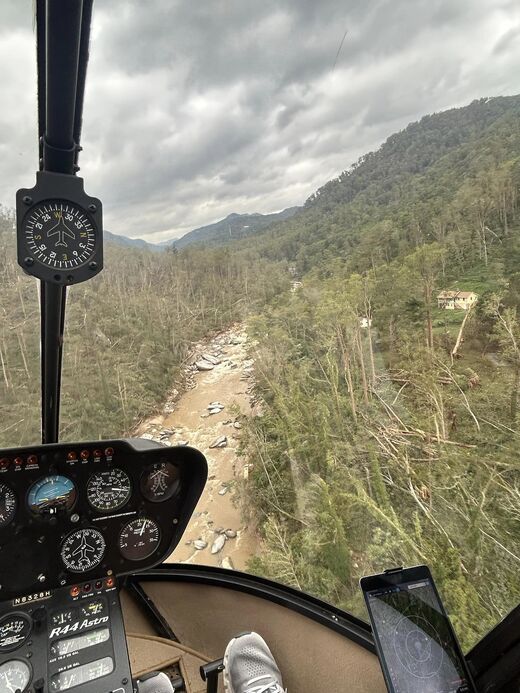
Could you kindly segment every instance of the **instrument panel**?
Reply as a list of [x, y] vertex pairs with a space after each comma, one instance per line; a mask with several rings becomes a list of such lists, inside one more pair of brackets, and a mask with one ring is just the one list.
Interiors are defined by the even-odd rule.
[[20, 449], [0, 450], [0, 601], [24, 593], [74, 584], [79, 579], [93, 579], [128, 574], [157, 565], [170, 554], [179, 541], [203, 489], [207, 476], [207, 462], [201, 453], [189, 447], [166, 447], [151, 441], [129, 439], [90, 443], [49, 445]]

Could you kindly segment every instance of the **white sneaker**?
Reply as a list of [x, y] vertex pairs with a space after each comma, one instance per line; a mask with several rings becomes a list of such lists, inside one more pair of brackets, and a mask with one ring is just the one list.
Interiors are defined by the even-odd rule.
[[226, 649], [224, 657], [224, 683], [227, 693], [286, 693], [282, 681], [281, 673], [269, 648], [261, 636], [253, 632], [241, 634], [231, 640]]

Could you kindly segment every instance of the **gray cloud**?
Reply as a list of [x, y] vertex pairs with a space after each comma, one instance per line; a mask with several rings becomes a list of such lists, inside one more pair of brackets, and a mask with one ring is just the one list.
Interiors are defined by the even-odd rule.
[[[364, 153], [378, 146], [386, 137], [424, 114], [467, 103], [476, 97], [520, 92], [520, 8], [516, 0], [326, 0], [216, 0], [206, 3], [191, 3], [186, 0], [96, 0], [84, 119], [82, 168], [87, 190], [105, 200], [106, 227], [114, 232], [161, 241], [234, 212], [272, 211], [303, 202], [308, 195]], [[36, 165], [35, 57], [31, 7], [29, 0], [4, 0], [0, 8], [0, 57], [3, 67], [0, 87], [0, 202], [13, 204], [16, 187], [30, 185]], [[347, 36], [334, 68], [338, 48], [346, 30]]]

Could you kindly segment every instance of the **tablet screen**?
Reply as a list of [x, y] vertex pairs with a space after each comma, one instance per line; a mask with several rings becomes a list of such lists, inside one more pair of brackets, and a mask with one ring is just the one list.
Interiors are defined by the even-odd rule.
[[466, 676], [465, 668], [449, 624], [429, 578], [395, 585], [390, 584], [366, 592], [366, 599], [383, 663], [393, 687], [393, 693], [468, 693], [473, 690]]

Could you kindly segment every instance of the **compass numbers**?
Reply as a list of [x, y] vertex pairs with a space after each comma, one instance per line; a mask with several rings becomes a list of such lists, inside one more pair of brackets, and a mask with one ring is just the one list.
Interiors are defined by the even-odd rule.
[[179, 470], [176, 466], [169, 462], [159, 462], [154, 464], [146, 470], [141, 479], [141, 491], [146, 500], [153, 502], [162, 502], [170, 499], [179, 492], [181, 483]]
[[123, 507], [129, 501], [131, 494], [131, 483], [127, 473], [117, 467], [112, 469], [98, 472], [90, 477], [87, 487], [87, 497], [90, 505], [96, 510], [100, 512], [113, 512]]
[[77, 573], [91, 570], [99, 565], [103, 559], [106, 548], [106, 544], [102, 534], [97, 530], [88, 528], [78, 530], [70, 534], [64, 541], [61, 548], [61, 558], [64, 565], [69, 571]]
[[86, 263], [94, 253], [96, 242], [96, 237], [93, 225], [88, 216], [82, 208], [69, 202], [54, 200], [49, 200], [41, 203], [31, 209], [24, 221], [24, 230], [25, 240], [29, 253], [38, 261], [57, 270], [68, 270], [76, 268]]
[[7, 526], [13, 519], [16, 513], [17, 505], [16, 496], [10, 487], [3, 483], [0, 483], [0, 528]]
[[144, 560], [153, 554], [159, 546], [161, 536], [159, 527], [154, 520], [146, 518], [140, 518], [127, 523], [122, 529], [119, 538], [119, 545], [120, 551], [124, 558], [134, 561]]

